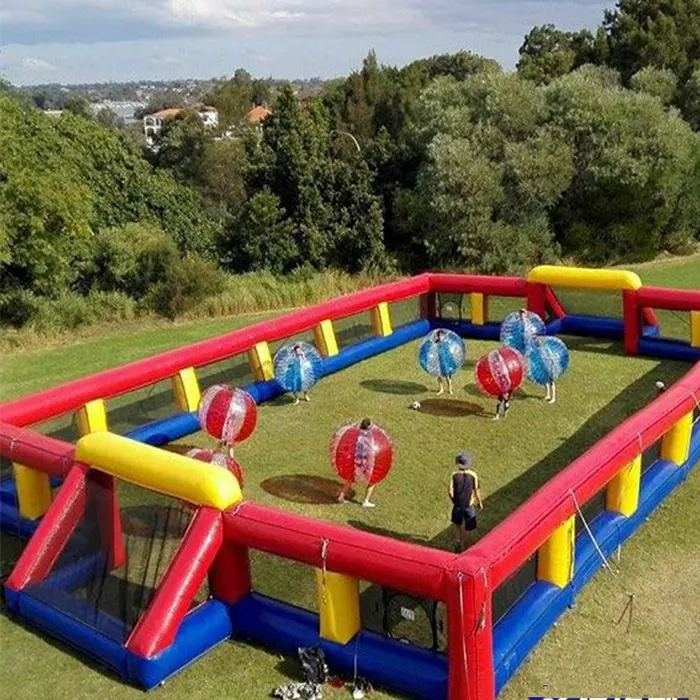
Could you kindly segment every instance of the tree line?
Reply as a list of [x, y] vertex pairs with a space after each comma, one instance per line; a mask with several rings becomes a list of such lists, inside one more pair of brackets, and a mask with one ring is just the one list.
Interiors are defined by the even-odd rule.
[[[41, 299], [70, 294], [101, 299], [118, 294], [171, 317], [221, 289], [226, 273], [265, 271], [280, 275], [302, 270], [336, 269], [383, 274], [446, 267], [494, 273], [521, 271], [534, 264], [565, 257], [592, 264], [649, 258], [662, 251], [689, 252], [700, 235], [700, 0], [619, 0], [615, 10], [606, 13], [598, 31], [564, 32], [551, 25], [534, 28], [524, 40], [516, 72], [505, 73], [496, 61], [466, 52], [423, 59], [400, 68], [381, 65], [371, 51], [359, 71], [327, 83], [317, 95], [302, 99], [290, 84], [275, 88], [238, 70], [229, 81], [217, 82], [203, 100], [219, 109], [223, 126], [218, 134], [206, 130], [193, 110], [166, 121], [153, 151], [144, 150], [127, 131], [78, 111], [51, 119], [25, 103], [6, 85], [0, 102], [0, 320], [17, 325], [28, 323]], [[254, 104], [266, 104], [272, 112], [259, 128], [246, 124], [245, 115]]]

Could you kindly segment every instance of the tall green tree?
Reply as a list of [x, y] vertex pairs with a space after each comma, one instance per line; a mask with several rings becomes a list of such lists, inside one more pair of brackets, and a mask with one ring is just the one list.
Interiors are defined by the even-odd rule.
[[647, 66], [671, 70], [681, 81], [685, 81], [700, 62], [700, 0], [618, 0], [615, 10], [606, 11], [604, 25], [608, 38], [610, 64], [621, 72], [626, 81], [636, 73]]

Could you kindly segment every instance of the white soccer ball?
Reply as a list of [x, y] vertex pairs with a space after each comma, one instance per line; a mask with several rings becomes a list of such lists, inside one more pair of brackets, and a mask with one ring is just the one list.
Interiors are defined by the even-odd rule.
[[416, 401], [414, 401], [411, 405], [411, 409], [415, 410], [417, 411], [421, 409], [421, 405], [420, 402]]

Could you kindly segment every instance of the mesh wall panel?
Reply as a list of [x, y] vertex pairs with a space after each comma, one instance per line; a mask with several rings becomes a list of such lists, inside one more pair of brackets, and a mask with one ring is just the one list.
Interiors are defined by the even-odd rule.
[[525, 561], [523, 565], [507, 579], [494, 591], [492, 601], [492, 612], [494, 624], [498, 622], [520, 599], [537, 579], [537, 555], [535, 554]]
[[124, 643], [138, 621], [149, 605], [176, 550], [179, 546], [195, 511], [190, 505], [125, 483], [116, 483], [120, 507], [118, 519], [122, 528], [123, 556], [120, 561], [119, 538], [102, 537], [100, 529], [104, 529], [104, 519], [110, 517], [111, 491], [104, 486], [103, 475], [89, 474], [88, 501], [85, 513], [45, 580], [26, 589], [27, 594], [41, 600], [81, 623], [120, 643]]
[[[597, 516], [606, 510], [606, 489], [603, 489], [585, 504], [581, 506], [581, 511], [589, 527]], [[585, 527], [580, 516], [577, 513], [575, 524], [575, 532], [576, 536], [585, 531]]]
[[662, 440], [660, 439], [652, 444], [642, 453], [642, 473], [644, 473], [661, 457], [661, 450]]
[[420, 297], [415, 297], [398, 302], [389, 303], [390, 316], [393, 327], [396, 328], [420, 319]]
[[563, 288], [554, 288], [555, 293], [567, 315], [583, 315], [622, 319], [623, 311], [622, 292], [614, 291], [594, 291]]
[[252, 582], [254, 591], [287, 604], [314, 612], [318, 612], [316, 589], [316, 582], [314, 569], [308, 565], [254, 550], [250, 550], [250, 562]]
[[179, 411], [176, 404], [171, 380], [165, 380], [149, 386], [114, 398], [107, 401], [107, 423], [110, 431], [120, 434], [124, 434], [136, 428], [151, 422], [172, 416]]
[[254, 382], [255, 378], [251, 370], [248, 360], [247, 353], [242, 353], [222, 361], [196, 369], [202, 392], [213, 385], [220, 384], [224, 384], [236, 387], [243, 387]]
[[370, 311], [369, 311], [333, 321], [338, 348], [341, 349], [355, 343], [374, 337], [374, 333], [371, 321]]

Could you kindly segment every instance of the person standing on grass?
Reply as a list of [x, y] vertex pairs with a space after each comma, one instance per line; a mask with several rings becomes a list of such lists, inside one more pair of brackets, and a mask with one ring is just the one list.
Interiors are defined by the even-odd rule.
[[438, 396], [444, 393], [446, 384], [449, 395], [453, 395], [452, 377], [456, 372], [458, 368], [456, 363], [445, 337], [445, 332], [440, 328], [435, 335], [435, 341], [438, 353], [438, 359], [440, 370], [440, 375], [437, 379], [438, 385]]
[[[370, 500], [376, 485], [370, 483], [372, 472], [372, 443], [370, 431], [373, 422], [368, 418], [364, 418], [359, 426], [360, 430], [355, 456], [355, 474], [367, 482], [365, 497], [362, 504], [366, 508], [374, 508], [376, 504]], [[338, 499], [338, 503], [345, 503], [352, 489], [354, 483], [354, 479], [346, 479]]]
[[501, 417], [505, 418], [509, 412], [510, 406], [510, 401], [512, 394], [511, 392], [507, 392], [499, 395], [497, 402], [496, 414], [492, 420], [500, 420]]
[[471, 534], [477, 529], [477, 507], [483, 510], [483, 503], [481, 497], [478, 474], [472, 469], [473, 461], [471, 455], [464, 453], [459, 453], [455, 460], [457, 468], [452, 475], [449, 488], [449, 495], [452, 502], [452, 510], [451, 519], [454, 537], [454, 546], [455, 552], [461, 552], [470, 544]]

